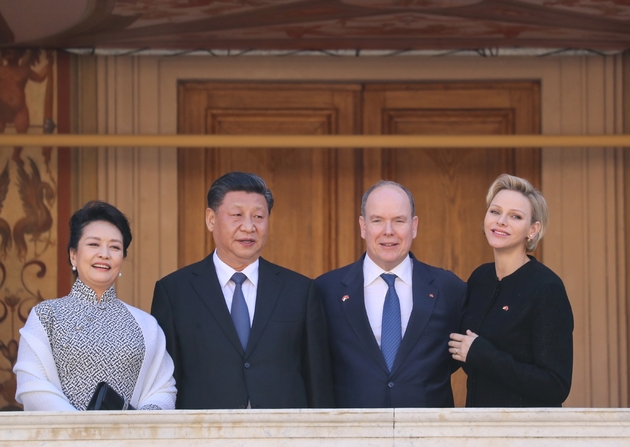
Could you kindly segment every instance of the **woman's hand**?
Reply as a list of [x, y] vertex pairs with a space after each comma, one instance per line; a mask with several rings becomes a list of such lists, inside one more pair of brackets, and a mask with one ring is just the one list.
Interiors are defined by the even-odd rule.
[[466, 335], [455, 333], [450, 334], [451, 339], [448, 344], [449, 346], [449, 351], [452, 355], [453, 359], [460, 361], [465, 363], [468, 352], [473, 342], [478, 336], [477, 334], [467, 329]]

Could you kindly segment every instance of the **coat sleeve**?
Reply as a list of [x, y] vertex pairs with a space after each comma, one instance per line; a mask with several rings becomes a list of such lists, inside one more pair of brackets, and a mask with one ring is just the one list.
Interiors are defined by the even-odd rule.
[[[456, 316], [456, 325], [452, 332], [457, 332], [461, 326], [463, 318], [465, 304], [467, 291], [467, 284], [458, 277], [455, 277], [453, 281], [454, 285], [453, 289], [454, 303], [454, 312]], [[450, 358], [451, 369], [451, 373], [455, 372], [461, 367], [466, 365], [461, 362]]]
[[306, 387], [307, 401], [309, 408], [334, 408], [331, 361], [328, 346], [326, 322], [322, 303], [313, 281], [311, 281], [308, 290], [305, 331], [303, 333], [303, 349], [302, 372]]
[[21, 337], [18, 350], [18, 358], [13, 370], [17, 378], [16, 400], [24, 405], [24, 411], [78, 411], [69, 401], [61, 389], [61, 387], [48, 338], [36, 313], [32, 310], [26, 323], [20, 331]]
[[507, 384], [520, 393], [550, 404], [558, 405], [565, 401], [570, 391], [572, 376], [573, 348], [572, 334], [573, 328], [573, 317], [569, 301], [563, 286], [556, 283], [547, 283], [537, 293], [537, 305], [533, 308], [532, 343], [534, 363], [523, 363], [518, 361], [509, 353], [499, 350], [488, 340], [480, 336], [472, 343], [466, 359], [471, 366]]
[[162, 281], [158, 281], [155, 286], [152, 304], [151, 313], [154, 316], [162, 330], [165, 337], [165, 343], [166, 349], [172, 360], [174, 367], [173, 376], [176, 383], [180, 383], [181, 373], [181, 365], [179, 353], [177, 336], [174, 324], [172, 311], [169, 297], [166, 289]]

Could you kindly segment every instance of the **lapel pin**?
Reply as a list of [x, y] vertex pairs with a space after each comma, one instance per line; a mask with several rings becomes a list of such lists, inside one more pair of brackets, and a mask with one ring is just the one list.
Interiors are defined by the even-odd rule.
[[510, 308], [506, 305], [505, 307], [504, 305], [502, 309], [505, 311], [508, 311], [509, 309]]
[[431, 298], [434, 298], [434, 294], [430, 293], [432, 294], [429, 294], [430, 299]]
[[349, 295], [345, 295], [342, 297], [342, 301], [344, 301], [344, 302], [349, 299]]

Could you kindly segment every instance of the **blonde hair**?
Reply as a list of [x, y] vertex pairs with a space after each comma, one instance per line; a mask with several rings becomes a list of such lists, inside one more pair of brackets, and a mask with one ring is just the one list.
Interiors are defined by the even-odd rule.
[[487, 208], [491, 205], [492, 201], [499, 192], [503, 190], [515, 191], [524, 195], [530, 201], [532, 212], [532, 218], [531, 225], [540, 221], [540, 229], [532, 239], [526, 239], [526, 250], [530, 252], [534, 251], [538, 243], [545, 233], [548, 223], [548, 208], [545, 200], [541, 192], [535, 188], [525, 179], [507, 174], [502, 174], [493, 182], [488, 191], [486, 198]]

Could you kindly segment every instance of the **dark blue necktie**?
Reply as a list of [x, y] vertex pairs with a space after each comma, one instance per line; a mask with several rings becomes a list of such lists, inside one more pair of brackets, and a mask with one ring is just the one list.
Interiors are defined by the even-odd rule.
[[381, 276], [388, 286], [383, 308], [381, 339], [381, 350], [386, 363], [390, 372], [391, 372], [398, 349], [402, 338], [401, 319], [400, 302], [394, 285], [397, 275], [384, 273]]
[[246, 275], [240, 272], [235, 272], [231, 278], [235, 285], [231, 308], [231, 316], [239, 338], [244, 350], [246, 349], [250, 331], [250, 319], [247, 306], [242, 289], [243, 282], [247, 279]]

